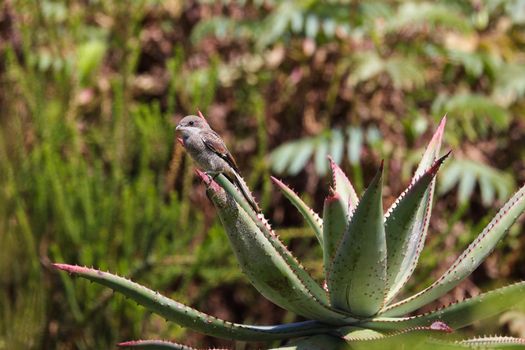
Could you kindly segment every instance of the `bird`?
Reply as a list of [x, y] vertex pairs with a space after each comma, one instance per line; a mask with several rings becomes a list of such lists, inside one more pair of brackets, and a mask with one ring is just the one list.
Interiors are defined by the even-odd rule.
[[191, 157], [203, 171], [214, 178], [219, 174], [225, 175], [230, 182], [234, 183], [256, 213], [260, 213], [261, 211], [253, 196], [241, 176], [236, 161], [230, 153], [221, 137], [212, 129], [202, 115], [198, 113], [202, 116], [189, 115], [182, 118], [175, 129], [182, 134], [182, 138], [181, 142]]

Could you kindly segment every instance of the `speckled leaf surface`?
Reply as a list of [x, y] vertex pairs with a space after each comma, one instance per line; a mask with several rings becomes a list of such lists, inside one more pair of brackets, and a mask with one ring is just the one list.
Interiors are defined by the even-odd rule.
[[496, 245], [504, 236], [510, 227], [525, 210], [525, 186], [523, 186], [500, 210], [492, 220], [478, 236], [456, 260], [452, 265], [439, 279], [426, 289], [412, 296], [386, 308], [383, 314], [386, 316], [398, 316], [411, 312], [424, 305], [440, 297], [452, 289], [473, 272], [494, 249]]
[[260, 340], [285, 339], [291, 337], [321, 333], [332, 328], [314, 321], [310, 321], [272, 326], [255, 326], [232, 323], [209, 315], [170, 299], [156, 292], [120, 276], [90, 268], [64, 264], [53, 264], [55, 268], [89, 280], [105, 286], [124, 295], [153, 312], [171, 321], [183, 326], [205, 334], [228, 339], [249, 340]]
[[515, 284], [484, 293], [472, 298], [462, 301], [432, 312], [418, 316], [399, 318], [395, 318], [381, 317], [365, 323], [363, 327], [369, 327], [376, 330], [397, 330], [420, 326], [427, 326], [437, 321], [443, 322], [454, 329], [459, 329], [480, 320], [496, 315], [506, 310], [510, 309], [523, 302], [525, 294], [525, 282], [520, 282]]
[[379, 350], [390, 349], [435, 349], [429, 346], [427, 342], [430, 338], [449, 333], [453, 330], [442, 322], [437, 322], [431, 325], [422, 327], [414, 327], [397, 332], [375, 335], [373, 335], [367, 338], [360, 337], [356, 338], [353, 334], [348, 334], [344, 337], [352, 344], [352, 349], [361, 350], [368, 350], [375, 349]]
[[386, 245], [384, 229], [382, 199], [382, 178], [383, 166], [381, 166], [350, 218], [348, 227], [337, 249], [327, 275], [327, 281], [330, 288], [330, 298], [335, 308], [349, 311], [351, 314], [366, 317], [376, 314], [383, 305], [386, 281]]
[[348, 224], [349, 213], [356, 208], [358, 202], [358, 198], [352, 185], [342, 170], [331, 157], [328, 157], [330, 163], [331, 181], [330, 193], [324, 201], [323, 218], [323, 257], [325, 276], [328, 276], [331, 262], [332, 262], [337, 247], [341, 242], [341, 240], [347, 228]]
[[334, 192], [338, 194], [341, 199], [346, 205], [349, 211], [353, 211], [357, 206], [359, 200], [357, 195], [353, 186], [346, 175], [333, 159], [330, 157], [328, 157], [330, 164], [330, 169], [332, 180], [331, 186]]
[[265, 233], [257, 223], [236, 201], [233, 197], [215, 182], [208, 182], [207, 191], [208, 195], [217, 208], [219, 216], [225, 228], [240, 266], [250, 281], [259, 292], [271, 301], [284, 308], [305, 317], [333, 324], [343, 323], [347, 316], [342, 313], [332, 310], [312, 292], [311, 284], [307, 285], [298, 273], [298, 269], [305, 270], [299, 265], [291, 266], [285, 254], [290, 254], [283, 245], [281, 250], [276, 249], [275, 244], [282, 244], [275, 236], [271, 237], [267, 235], [276, 235], [270, 230]]
[[411, 184], [396, 201], [392, 207], [387, 213], [385, 223], [385, 229], [387, 248], [387, 278], [388, 288], [387, 301], [392, 299], [403, 286], [410, 277], [417, 262], [418, 257], [417, 242], [421, 239], [422, 229], [430, 217], [427, 215], [423, 215], [420, 209], [429, 205], [428, 201], [430, 188], [440, 166], [449, 154], [435, 161], [429, 169], [411, 183]]
[[473, 348], [482, 349], [521, 349], [521, 350], [525, 348], [525, 339], [521, 338], [505, 336], [487, 336], [485, 337], [481, 337], [469, 339], [462, 340], [457, 342], [459, 344], [467, 345]]
[[[332, 193], [324, 200], [323, 219], [323, 257], [325, 276], [329, 276], [330, 272], [331, 263], [333, 260], [336, 249], [341, 242], [343, 236], [347, 229], [348, 221], [348, 206], [341, 199], [339, 193]], [[330, 291], [335, 288], [331, 284], [332, 280], [327, 278], [328, 290]]]
[[[226, 177], [220, 175], [216, 177], [217, 183], [230, 195], [245, 212], [262, 233], [264, 238], [271, 244], [274, 250], [273, 254], [279, 254], [281, 258], [285, 260], [287, 264], [298, 277], [316, 300], [327, 307], [329, 304], [327, 294], [313, 278], [309, 274], [280, 240], [275, 232], [271, 228], [267, 221], [262, 214], [257, 214], [250, 206], [244, 197]], [[209, 183], [208, 176], [198, 173], [204, 181]]]
[[[416, 266], [424, 244], [428, 229], [429, 222], [435, 185], [435, 179], [433, 179], [428, 186], [422, 195], [415, 213], [411, 219], [405, 222], [406, 225], [403, 230], [396, 229], [392, 221], [396, 219], [391, 214], [386, 222], [386, 234], [388, 253], [388, 291], [386, 303], [393, 299], [410, 278]], [[425, 151], [412, 180], [409, 188], [413, 186], [417, 180], [421, 178], [435, 162], [439, 156], [446, 121], [446, 117], [444, 117], [435, 132]], [[403, 208], [397, 208], [398, 199], [386, 213], [406, 211], [408, 209], [406, 205], [410, 204], [406, 198]], [[400, 198], [407, 196], [403, 193]]]

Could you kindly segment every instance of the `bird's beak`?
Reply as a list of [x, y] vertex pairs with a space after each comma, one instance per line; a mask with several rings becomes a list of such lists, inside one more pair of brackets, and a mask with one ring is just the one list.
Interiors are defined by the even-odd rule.
[[182, 128], [181, 125], [177, 125], [176, 128], [177, 131], [181, 129]]

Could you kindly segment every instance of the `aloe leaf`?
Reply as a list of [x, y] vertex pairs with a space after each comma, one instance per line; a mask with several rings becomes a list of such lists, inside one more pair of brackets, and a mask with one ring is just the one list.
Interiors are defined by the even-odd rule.
[[349, 344], [339, 337], [332, 335], [328, 335], [317, 335], [308, 337], [291, 342], [289, 345], [283, 347], [275, 348], [270, 349], [272, 350], [328, 350], [326, 349], [335, 350], [349, 350], [354, 349]]
[[[327, 294], [296, 259], [286, 247], [279, 239], [277, 235], [271, 228], [267, 221], [261, 213], [256, 213], [244, 197], [222, 174], [214, 178], [228, 194], [231, 195], [260, 230], [267, 241], [273, 246], [274, 250], [273, 254], [277, 254], [281, 256], [303, 284], [308, 290], [312, 296], [327, 308], [330, 308], [329, 305]], [[209, 178], [200, 172], [197, 172], [205, 182]]]
[[[224, 175], [218, 175], [215, 179], [228, 194], [232, 196], [235, 200], [244, 210], [261, 231], [266, 239], [271, 243], [275, 250], [275, 253], [279, 254], [295, 272], [315, 298], [319, 300], [323, 304], [328, 306], [328, 299], [326, 293], [308, 273], [281, 241], [277, 235], [272, 229], [264, 217], [262, 213], [259, 214], [254, 211], [246, 199]], [[198, 173], [205, 182], [209, 178], [198, 172]]]
[[388, 293], [386, 298], [387, 302], [393, 298], [404, 285], [411, 275], [417, 263], [418, 256], [420, 252], [417, 249], [423, 232], [422, 228], [426, 226], [429, 216], [419, 208], [426, 208], [429, 204], [429, 192], [436, 174], [442, 164], [450, 152], [434, 162], [432, 166], [424, 173], [412, 182], [410, 186], [400, 195], [386, 215], [385, 229], [387, 248], [387, 258], [388, 264], [387, 269]]
[[436, 281], [430, 286], [424, 290], [412, 296], [386, 308], [382, 314], [386, 316], [397, 316], [411, 312], [424, 305], [442, 296], [453, 288], [472, 273], [494, 249], [496, 245], [504, 236], [510, 227], [525, 210], [525, 185], [500, 209], [500, 210], [487, 226], [469, 246], [455, 261], [449, 269]]
[[329, 275], [329, 266], [333, 260], [336, 248], [341, 242], [343, 235], [347, 228], [349, 212], [357, 207], [358, 201], [357, 195], [352, 185], [342, 170], [332, 158], [328, 157], [330, 163], [331, 177], [331, 187], [329, 196], [325, 200], [323, 214], [323, 251], [325, 276]]
[[341, 327], [338, 331], [343, 337], [345, 339], [350, 342], [366, 340], [374, 339], [378, 339], [382, 337], [385, 337], [387, 333], [383, 332], [379, 332], [374, 330], [357, 327], [349, 326], [351, 327]]
[[332, 187], [334, 192], [338, 193], [341, 199], [347, 203], [348, 210], [350, 211], [354, 210], [357, 206], [359, 200], [354, 188], [349, 180], [343, 171], [331, 157], [328, 157], [330, 163], [330, 167], [332, 178]]
[[351, 314], [366, 317], [376, 314], [383, 305], [386, 280], [386, 244], [383, 218], [382, 195], [382, 182], [383, 164], [377, 173], [351, 216], [347, 229], [337, 249], [333, 260], [328, 270], [327, 281], [332, 305], [336, 308], [349, 311]]
[[[386, 304], [395, 297], [410, 278], [416, 266], [423, 247], [427, 233], [432, 206], [432, 202], [435, 186], [435, 180], [432, 180], [430, 184], [420, 199], [419, 205], [412, 221], [408, 221], [409, 226], [403, 231], [396, 230], [392, 222], [395, 218], [394, 216], [387, 221], [386, 235], [388, 251], [388, 293], [386, 299]], [[441, 121], [426, 149], [413, 177], [410, 188], [419, 179], [431, 168], [439, 156], [446, 120], [446, 115]], [[397, 203], [404, 195], [403, 193], [394, 204], [387, 212], [390, 213], [394, 211]], [[405, 209], [401, 208], [396, 211], [402, 211]]]
[[312, 210], [295, 192], [283, 183], [283, 182], [272, 176], [271, 179], [275, 185], [279, 188], [287, 199], [296, 207], [312, 230], [317, 238], [320, 244], [323, 244], [323, 239], [322, 235], [323, 229], [323, 222], [319, 215]]
[[254, 218], [237, 203], [232, 195], [215, 182], [204, 176], [202, 180], [207, 181], [207, 194], [215, 205], [222, 223], [225, 228], [240, 266], [256, 289], [267, 298], [279, 306], [303, 316], [329, 323], [336, 324], [344, 323], [348, 315], [333, 310], [317, 296], [322, 294], [326, 299], [326, 295], [319, 285], [313, 280], [280, 241], [261, 216]]
[[71, 274], [82, 277], [110, 288], [115, 291], [119, 292], [151, 311], [163, 317], [180, 325], [208, 335], [228, 339], [263, 341], [322, 333], [328, 331], [331, 327], [315, 321], [309, 321], [271, 326], [257, 326], [232, 323], [204, 313], [170, 299], [154, 291], [122, 277], [90, 268], [65, 264], [53, 264], [54, 268], [65, 271]]
[[360, 336], [360, 334], [356, 337], [353, 332], [346, 334], [344, 338], [348, 341], [352, 342], [353, 346], [352, 348], [357, 350], [362, 349], [376, 349], [380, 350], [389, 349], [429, 349], [427, 342], [429, 338], [452, 332], [452, 329], [442, 322], [436, 322], [428, 326], [415, 327], [389, 334], [383, 334], [371, 335], [369, 338]]
[[[325, 276], [328, 276], [330, 272], [330, 265], [334, 258], [334, 255], [339, 244], [347, 228], [348, 222], [348, 208], [347, 201], [341, 199], [339, 194], [331, 190], [332, 193], [324, 200], [323, 221], [323, 256]], [[332, 286], [328, 284], [329, 290], [332, 290]]]
[[120, 347], [137, 349], [150, 350], [197, 350], [196, 348], [190, 347], [182, 344], [161, 340], [137, 340], [131, 341], [122, 342], [117, 345]]
[[525, 338], [520, 338], [504, 336], [488, 336], [486, 337], [482, 337], [458, 341], [457, 343], [470, 346], [475, 348], [492, 349], [524, 349], [525, 345]]
[[360, 326], [369, 327], [376, 330], [397, 330], [421, 326], [427, 326], [437, 321], [443, 322], [454, 329], [462, 328], [475, 322], [495, 315], [512, 308], [519, 303], [523, 302], [525, 294], [525, 282], [521, 282], [484, 293], [469, 299], [423, 315], [401, 318], [393, 318], [383, 317], [377, 318], [365, 323]]
[[440, 150], [445, 127], [446, 125], [446, 116], [444, 116], [441, 121], [426, 149], [415, 173], [413, 178], [417, 178], [424, 174], [428, 168], [432, 166], [432, 165], [439, 157]]

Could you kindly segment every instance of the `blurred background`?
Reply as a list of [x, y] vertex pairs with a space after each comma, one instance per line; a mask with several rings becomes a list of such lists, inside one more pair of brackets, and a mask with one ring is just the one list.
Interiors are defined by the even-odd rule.
[[[120, 341], [142, 338], [171, 339], [192, 345], [249, 348], [260, 346], [215, 339], [187, 331], [98, 286], [48, 270], [52, 261], [92, 266], [127, 277], [200, 310], [231, 321], [260, 324], [296, 321], [297, 317], [273, 305], [257, 293], [240, 272], [214, 210], [193, 173], [194, 166], [174, 139], [174, 127], [181, 117], [201, 109], [214, 129], [225, 138], [245, 177], [283, 239], [313, 275], [321, 281], [322, 261], [315, 239], [293, 207], [271, 185], [269, 175], [281, 177], [320, 213], [328, 187], [326, 154], [333, 155], [361, 193], [382, 159], [386, 159], [385, 207], [407, 186], [413, 169], [443, 114], [449, 115], [443, 150], [454, 150], [438, 177], [438, 193], [425, 250], [406, 292], [419, 290], [430, 284], [477, 235], [503, 202], [525, 181], [525, 0], [405, 1], [304, 1], [282, 2], [274, 0], [204, 1], [2, 0], [0, 8], [0, 349], [111, 349]], [[525, 221], [522, 217], [487, 261], [467, 280], [433, 306], [438, 306], [525, 278]], [[498, 333], [525, 337], [525, 306], [466, 329], [466, 333]]]

